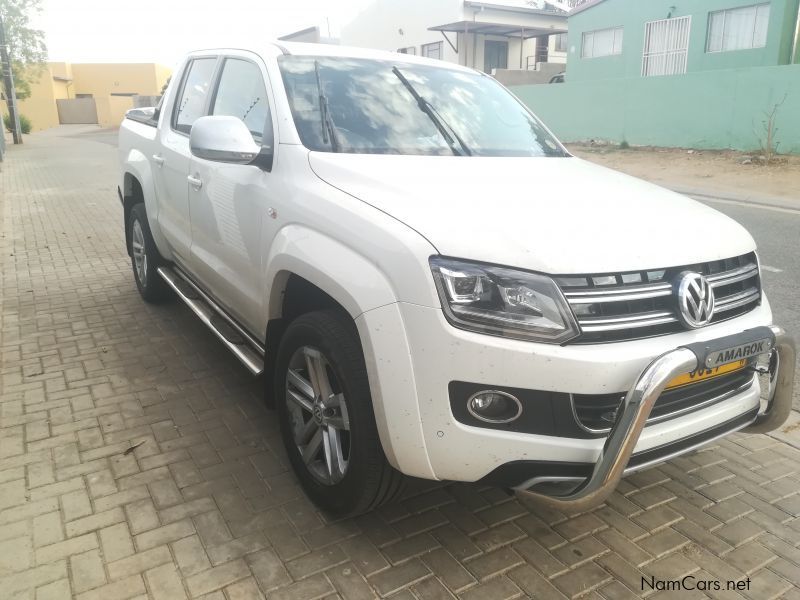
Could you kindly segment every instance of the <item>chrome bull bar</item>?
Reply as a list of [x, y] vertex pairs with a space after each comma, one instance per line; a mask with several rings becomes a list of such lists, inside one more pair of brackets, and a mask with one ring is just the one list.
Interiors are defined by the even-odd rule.
[[745, 344], [759, 339], [770, 338], [773, 352], [777, 353], [776, 372], [772, 377], [767, 400], [754, 421], [743, 431], [753, 433], [761, 433], [773, 430], [785, 422], [791, 410], [795, 367], [795, 342], [781, 327], [771, 326], [757, 328], [715, 340], [677, 348], [656, 358], [641, 372], [634, 385], [627, 393], [590, 476], [584, 483], [565, 495], [550, 495], [528, 490], [516, 490], [520, 497], [557, 510], [575, 512], [589, 510], [601, 504], [613, 493], [622, 477], [652, 409], [656, 401], [670, 381], [677, 376], [692, 371], [705, 364], [706, 359], [713, 351]]

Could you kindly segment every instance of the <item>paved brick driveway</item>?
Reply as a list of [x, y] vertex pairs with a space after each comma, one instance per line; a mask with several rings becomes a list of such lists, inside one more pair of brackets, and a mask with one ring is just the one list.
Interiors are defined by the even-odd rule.
[[[124, 250], [120, 208], [115, 193], [115, 149], [87, 137], [29, 136], [23, 148], [11, 148], [0, 179], [2, 295], [2, 397], [0, 427], [0, 598], [217, 598], [369, 598], [373, 597], [493, 599], [511, 597], [635, 598], [643, 595], [641, 577], [750, 580], [748, 598], [800, 598], [800, 427], [797, 416], [779, 436], [734, 436], [711, 447], [625, 480], [606, 508], [575, 517], [530, 510], [498, 489], [418, 483], [400, 503], [351, 521], [329, 522], [303, 497], [281, 451], [273, 414], [262, 407], [259, 387], [180, 304], [152, 308], [138, 299]], [[707, 597], [696, 591], [674, 594], [679, 598]], [[712, 597], [742, 597], [736, 593], [711, 592]]]

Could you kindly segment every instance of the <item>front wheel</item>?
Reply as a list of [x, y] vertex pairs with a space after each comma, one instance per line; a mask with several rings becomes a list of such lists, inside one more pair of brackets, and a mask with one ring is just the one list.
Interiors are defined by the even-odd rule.
[[283, 440], [292, 466], [306, 493], [319, 506], [335, 516], [347, 516], [366, 512], [394, 497], [400, 489], [403, 477], [387, 463], [378, 435], [362, 350], [354, 324], [348, 316], [337, 311], [320, 311], [301, 316], [290, 324], [281, 341], [276, 362], [275, 395]]

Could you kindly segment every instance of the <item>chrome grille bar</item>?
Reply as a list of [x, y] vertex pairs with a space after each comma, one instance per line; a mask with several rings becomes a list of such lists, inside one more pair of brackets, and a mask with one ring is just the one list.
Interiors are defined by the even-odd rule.
[[[650, 272], [640, 271], [638, 281], [625, 284], [625, 276], [638, 274], [614, 273], [599, 275], [565, 276], [561, 286], [565, 297], [575, 312], [582, 332], [593, 336], [585, 342], [610, 340], [619, 341], [651, 335], [660, 335], [681, 330], [676, 304], [672, 299], [674, 292], [672, 282], [682, 271], [688, 270], [704, 273], [715, 293], [716, 299], [715, 311], [719, 316], [714, 322], [734, 317], [756, 306], [761, 296], [758, 265], [755, 253], [729, 259], [660, 270], [659, 282], [644, 283], [650, 276]], [[610, 280], [618, 283], [606, 286], [597, 284], [596, 279]], [[726, 270], [719, 272], [720, 267], [730, 267]]]

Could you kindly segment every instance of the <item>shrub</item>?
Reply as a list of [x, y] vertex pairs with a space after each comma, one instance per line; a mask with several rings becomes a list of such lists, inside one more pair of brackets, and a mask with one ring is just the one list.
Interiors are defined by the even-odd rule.
[[[20, 115], [20, 124], [21, 130], [23, 134], [30, 134], [32, 125], [30, 120], [24, 115]], [[10, 132], [14, 131], [11, 122], [10, 117], [7, 113], [3, 118], [6, 129]]]

